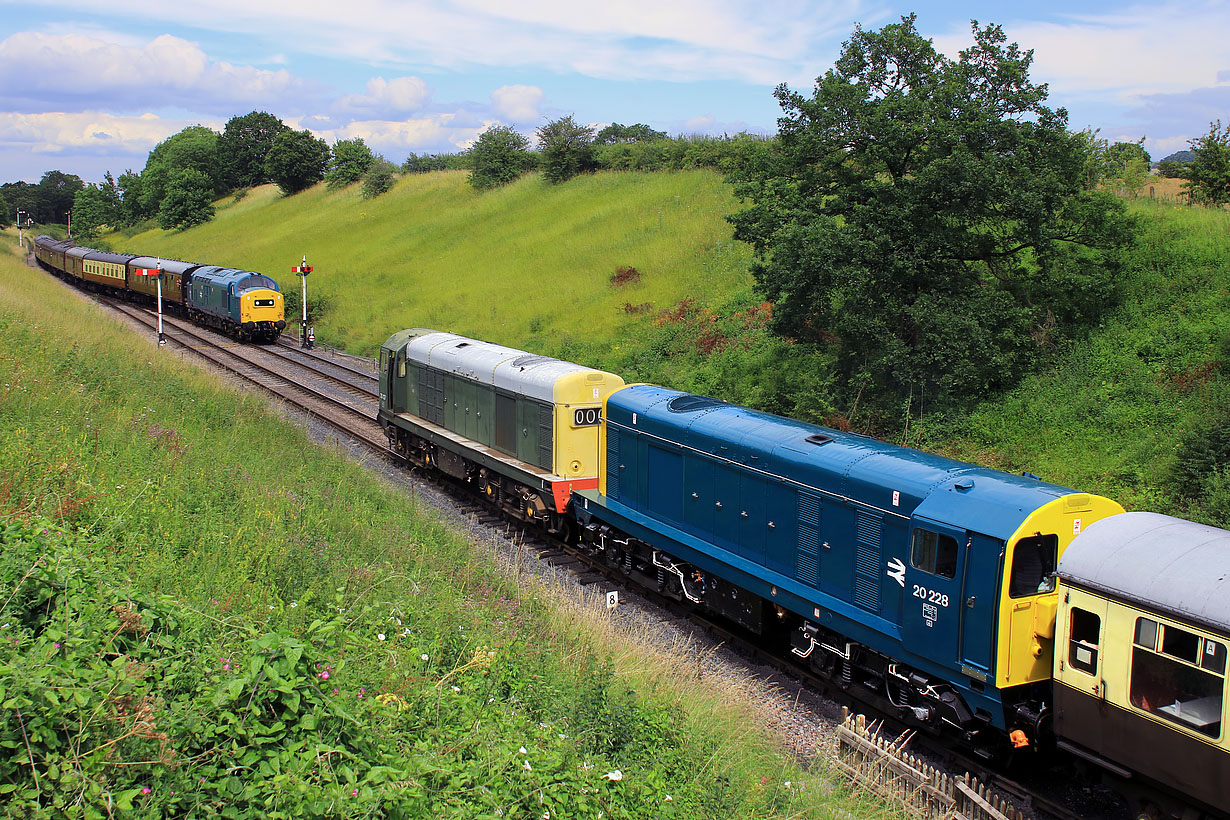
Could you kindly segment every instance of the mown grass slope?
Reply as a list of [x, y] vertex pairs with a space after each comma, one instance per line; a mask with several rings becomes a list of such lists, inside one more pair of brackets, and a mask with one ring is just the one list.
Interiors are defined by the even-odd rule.
[[803, 773], [758, 726], [748, 706], [711, 681], [695, 682], [695, 654], [678, 667], [619, 629], [600, 606], [562, 606], [560, 590], [522, 582], [406, 497], [280, 418], [259, 396], [234, 391], [128, 328], [5, 251], [0, 256], [0, 632], [0, 793], [13, 816], [370, 817], [782, 817], [867, 816], [866, 806], [833, 793], [820, 772]]
[[[363, 201], [356, 186], [332, 191], [321, 185], [291, 198], [281, 197], [272, 185], [257, 189], [237, 202], [221, 202], [215, 221], [182, 234], [153, 230], [111, 243], [116, 248], [249, 268], [272, 275], [286, 291], [300, 287], [291, 270], [305, 254], [315, 269], [309, 279], [309, 294], [326, 294], [333, 308], [318, 337], [368, 355], [394, 330], [412, 326], [435, 327], [514, 346], [544, 336], [612, 340], [637, 333], [653, 313], [686, 298], [725, 294], [748, 285], [748, 250], [730, 239], [731, 230], [720, 217], [736, 206], [728, 187], [711, 171], [672, 173], [605, 173], [550, 187], [535, 173], [501, 189], [480, 194], [469, 186], [465, 171], [406, 176], [387, 195]], [[610, 282], [620, 267], [634, 267], [640, 277], [620, 288]]]

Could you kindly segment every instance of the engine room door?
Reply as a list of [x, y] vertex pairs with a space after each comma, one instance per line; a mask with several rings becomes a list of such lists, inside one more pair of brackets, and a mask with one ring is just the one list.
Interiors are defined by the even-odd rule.
[[886, 576], [902, 584], [901, 633], [905, 644], [913, 653], [950, 666], [956, 666], [960, 650], [962, 572], [969, 537], [966, 532], [941, 523], [916, 517], [912, 522], [903, 565], [900, 558], [886, 556]]
[[963, 598], [960, 609], [962, 662], [971, 671], [992, 675], [994, 658], [993, 645], [997, 634], [996, 619], [999, 580], [1002, 576], [1001, 567], [1005, 548], [1004, 541], [980, 534], [972, 533], [963, 566], [964, 571]]

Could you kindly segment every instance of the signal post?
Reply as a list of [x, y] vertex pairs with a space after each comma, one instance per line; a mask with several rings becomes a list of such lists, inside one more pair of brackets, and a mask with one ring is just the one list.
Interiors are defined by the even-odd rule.
[[306, 263], [306, 255], [303, 255], [301, 266], [292, 267], [292, 272], [301, 276], [302, 286], [302, 298], [301, 341], [301, 347], [312, 349], [314, 342], [314, 329], [309, 331], [307, 323], [307, 311], [306, 278], [314, 269]]

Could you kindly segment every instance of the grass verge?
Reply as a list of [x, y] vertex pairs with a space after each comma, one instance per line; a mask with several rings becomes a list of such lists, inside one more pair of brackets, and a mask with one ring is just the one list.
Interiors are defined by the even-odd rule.
[[753, 719], [745, 695], [691, 678], [692, 660], [673, 665], [639, 646], [594, 608], [560, 607], [561, 590], [519, 585], [491, 556], [456, 536], [408, 499], [287, 424], [255, 396], [235, 392], [142, 339], [6, 253], [0, 259], [0, 653], [0, 786], [9, 816], [368, 817], [823, 817], [846, 812], [866, 817], [867, 804], [830, 789], [822, 772], [803, 773]]

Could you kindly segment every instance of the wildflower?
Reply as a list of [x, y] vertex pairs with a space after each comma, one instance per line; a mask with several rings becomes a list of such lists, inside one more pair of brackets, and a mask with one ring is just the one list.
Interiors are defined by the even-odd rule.
[[673, 797], [668, 794], [664, 796], [664, 801], [673, 801]]
[[145, 786], [147, 787], [142, 787], [141, 792], [142, 794], [146, 795], [150, 794], [152, 791], [151, 787]]
[[227, 663], [223, 665], [223, 670], [226, 671], [230, 671], [230, 667], [231, 668], [229, 663]]
[[531, 765], [528, 760], [524, 760], [526, 761], [523, 761], [523, 768], [528, 771], [532, 771], [532, 769]]
[[603, 778], [614, 782], [621, 781], [623, 778], [622, 772], [619, 770], [615, 770], [603, 775]]
[[296, 608], [297, 606], [297, 602], [293, 602], [290, 604], [290, 608]]
[[523, 755], [527, 754], [527, 750], [526, 747], [522, 746], [519, 749], [519, 753]]
[[462, 691], [461, 690], [458, 686], [454, 685], [450, 688], [456, 693], [460, 693]]
[[339, 691], [337, 688], [333, 688], [332, 690], [332, 694], [335, 695], [337, 695]]
[[53, 645], [55, 649], [60, 649], [62, 645], [58, 642], [54, 642]]
[[319, 677], [323, 680], [329, 680], [330, 674], [327, 669], [319, 673]]
[[386, 640], [386, 636], [385, 633], [378, 633], [377, 636], [378, 640], [382, 642]]
[[425, 661], [429, 660], [429, 655], [425, 653], [420, 655], [420, 660]]
[[357, 788], [352, 790], [352, 796], [357, 796], [358, 794], [358, 790]]

